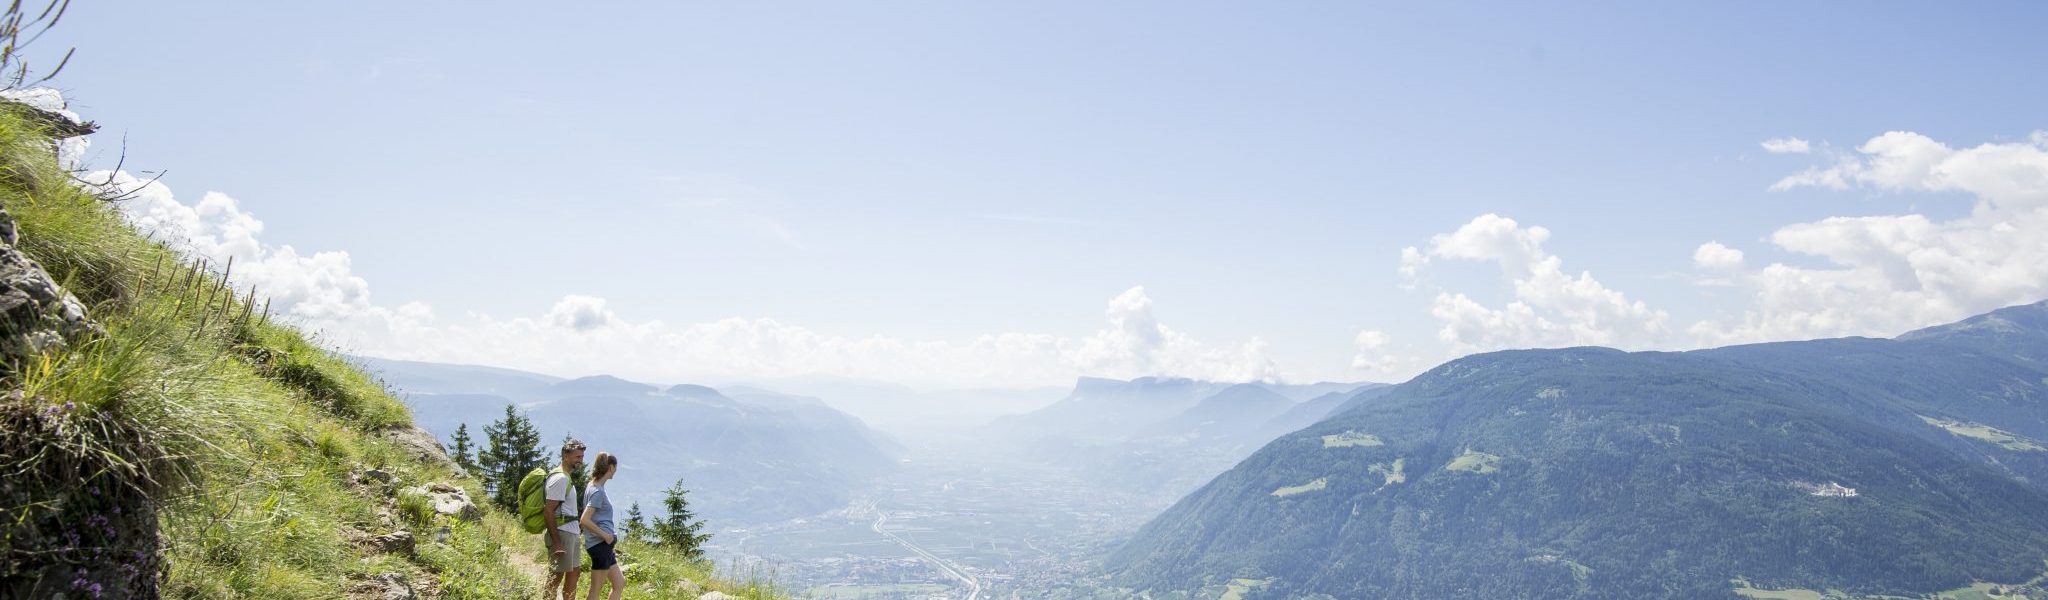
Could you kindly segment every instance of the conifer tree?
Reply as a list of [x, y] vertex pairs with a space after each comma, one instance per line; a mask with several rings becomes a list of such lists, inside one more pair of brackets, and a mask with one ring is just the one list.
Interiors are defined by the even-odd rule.
[[631, 504], [625, 520], [620, 528], [618, 538], [622, 542], [628, 540], [638, 540], [644, 533], [647, 527], [642, 511], [637, 501]]
[[519, 502], [517, 485], [529, 471], [547, 464], [547, 456], [540, 444], [540, 432], [509, 403], [503, 419], [485, 427], [488, 447], [481, 452], [477, 461], [493, 503], [508, 511], [517, 511]]
[[478, 453], [468, 432], [466, 423], [462, 423], [452, 436], [450, 445], [451, 459], [456, 464], [473, 475], [480, 475], [474, 454]]
[[696, 519], [688, 505], [687, 492], [682, 481], [678, 481], [666, 490], [663, 505], [667, 515], [655, 521], [652, 527], [655, 538], [661, 546], [673, 549], [686, 558], [699, 559], [703, 557], [702, 545], [711, 538], [710, 534], [702, 533], [705, 523]]

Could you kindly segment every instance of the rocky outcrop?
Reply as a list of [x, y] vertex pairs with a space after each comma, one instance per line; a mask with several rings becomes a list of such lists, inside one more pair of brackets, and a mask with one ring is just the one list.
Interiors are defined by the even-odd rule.
[[417, 461], [456, 471], [459, 476], [467, 476], [452, 461], [439, 441], [429, 432], [416, 426], [407, 426], [384, 429], [378, 432], [378, 436], [394, 444]]
[[99, 332], [99, 327], [88, 319], [84, 305], [55, 282], [43, 268], [16, 248], [16, 235], [13, 219], [0, 207], [0, 363], [0, 370], [11, 373], [15, 365], [37, 354], [58, 350]]
[[[0, 464], [7, 472], [0, 480], [0, 522], [6, 523], [0, 542], [0, 598], [157, 598], [160, 544], [156, 506], [151, 497], [158, 484], [147, 474], [152, 467], [171, 461], [152, 438], [131, 423], [113, 419], [93, 407], [25, 395], [19, 389], [0, 396]], [[0, 377], [10, 376], [34, 357], [74, 347], [104, 332], [87, 317], [85, 305], [59, 285], [39, 264], [20, 251], [14, 221], [0, 206]], [[66, 117], [13, 102], [0, 102], [0, 110], [30, 111], [31, 118], [49, 118], [49, 128], [62, 137], [91, 131]], [[115, 460], [91, 448], [114, 448], [127, 455]]]
[[424, 496], [436, 513], [471, 522], [480, 521], [483, 515], [482, 509], [473, 503], [465, 491], [458, 487], [445, 483], [436, 482], [425, 486], [406, 488], [400, 494]]

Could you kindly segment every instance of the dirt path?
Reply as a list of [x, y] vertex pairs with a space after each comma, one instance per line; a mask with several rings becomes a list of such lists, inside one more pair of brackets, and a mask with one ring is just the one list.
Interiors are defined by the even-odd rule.
[[508, 561], [516, 570], [526, 575], [529, 580], [529, 589], [536, 589], [545, 581], [548, 574], [548, 568], [534, 559], [532, 552], [512, 547], [504, 547], [504, 551]]

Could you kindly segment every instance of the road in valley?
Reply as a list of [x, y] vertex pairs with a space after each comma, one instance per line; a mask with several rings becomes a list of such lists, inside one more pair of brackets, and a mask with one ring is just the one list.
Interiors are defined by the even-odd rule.
[[887, 513], [880, 510], [871, 503], [868, 508], [874, 511], [877, 516], [871, 527], [876, 533], [909, 550], [948, 575], [966, 585], [970, 592], [966, 600], [978, 600], [982, 590], [982, 585], [978, 580], [954, 564], [918, 546], [905, 538], [888, 531], [884, 527], [888, 519]]

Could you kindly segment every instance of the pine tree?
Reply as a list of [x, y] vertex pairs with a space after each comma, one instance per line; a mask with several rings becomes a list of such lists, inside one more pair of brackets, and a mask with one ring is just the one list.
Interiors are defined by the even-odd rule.
[[508, 403], [504, 419], [485, 427], [488, 446], [479, 456], [478, 462], [493, 503], [508, 511], [518, 511], [518, 486], [520, 481], [530, 470], [546, 465], [546, 455], [540, 444], [540, 432], [512, 405]]
[[705, 523], [696, 519], [689, 507], [683, 482], [679, 480], [666, 490], [663, 504], [667, 514], [653, 523], [653, 535], [660, 545], [674, 550], [689, 559], [699, 559], [703, 557], [702, 545], [711, 538], [710, 534], [702, 533]]
[[644, 535], [647, 525], [638, 502], [631, 503], [626, 519], [621, 526], [617, 537], [620, 542], [628, 540], [637, 540]]
[[472, 474], [478, 474], [478, 466], [473, 455], [474, 448], [473, 441], [466, 428], [466, 423], [460, 424], [451, 438], [451, 459], [466, 471]]

